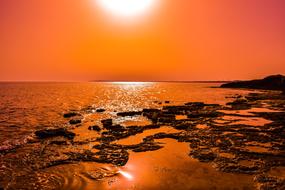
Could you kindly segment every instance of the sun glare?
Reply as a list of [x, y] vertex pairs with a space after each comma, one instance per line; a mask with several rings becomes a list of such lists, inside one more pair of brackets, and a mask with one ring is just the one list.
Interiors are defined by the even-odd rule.
[[130, 17], [144, 14], [145, 13], [151, 9], [157, 0], [97, 0], [97, 1], [102, 8], [114, 15], [124, 17]]
[[119, 170], [118, 173], [119, 173], [129, 180], [133, 180], [133, 176], [130, 174], [126, 172]]

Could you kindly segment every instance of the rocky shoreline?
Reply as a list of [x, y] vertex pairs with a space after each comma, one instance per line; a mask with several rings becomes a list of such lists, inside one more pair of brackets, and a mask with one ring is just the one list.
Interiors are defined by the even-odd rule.
[[[104, 113], [104, 109], [95, 109], [91, 106], [80, 111], [71, 111], [62, 115], [67, 120], [67, 124], [63, 127], [50, 128], [36, 131], [33, 138], [28, 139], [27, 144], [8, 151], [0, 151], [1, 165], [9, 165], [21, 161], [21, 168], [15, 168], [11, 170], [0, 169], [6, 175], [0, 182], [0, 186], [9, 189], [9, 175], [17, 170], [19, 181], [22, 175], [26, 175], [25, 171], [37, 171], [59, 165], [81, 162], [93, 162], [111, 164], [118, 167], [123, 166], [129, 161], [129, 151], [138, 152], [155, 151], [163, 148], [163, 144], [156, 141], [160, 139], [170, 138], [182, 142], [189, 143], [189, 156], [205, 163], [210, 163], [218, 170], [222, 172], [247, 174], [252, 175], [257, 189], [285, 189], [285, 179], [279, 176], [271, 176], [268, 172], [275, 168], [285, 167], [285, 96], [277, 92], [266, 91], [262, 93], [251, 93], [244, 97], [239, 95], [235, 97], [230, 97], [231, 101], [226, 105], [210, 104], [199, 102], [189, 102], [182, 105], [165, 105], [158, 109], [151, 109], [147, 108], [142, 110], [116, 113], [119, 118], [140, 116], [144, 117], [152, 123], [142, 126], [124, 126], [115, 122], [112, 118], [102, 119], [101, 124], [91, 125], [87, 128], [92, 133], [96, 133], [98, 137], [82, 141], [75, 140], [78, 134], [73, 130], [82, 127], [84, 113], [92, 114], [97, 113]], [[148, 130], [159, 129], [164, 126], [168, 126], [178, 131], [173, 133], [160, 132], [144, 137], [140, 143], [127, 145], [117, 144], [118, 140], [134, 136]], [[246, 119], [260, 119], [269, 121], [268, 123], [255, 125], [241, 123]], [[84, 146], [92, 144], [88, 149]], [[21, 154], [21, 149], [30, 151], [25, 151]], [[178, 120], [177, 116], [184, 116]], [[17, 152], [17, 157], [13, 154]], [[14, 165], [18, 167], [19, 163]]]

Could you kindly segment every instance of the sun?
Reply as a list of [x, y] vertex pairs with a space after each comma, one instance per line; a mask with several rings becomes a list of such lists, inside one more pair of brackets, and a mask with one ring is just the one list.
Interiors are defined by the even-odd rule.
[[157, 0], [97, 0], [97, 1], [101, 7], [112, 14], [116, 16], [125, 17], [131, 17], [141, 15], [145, 13], [151, 9]]

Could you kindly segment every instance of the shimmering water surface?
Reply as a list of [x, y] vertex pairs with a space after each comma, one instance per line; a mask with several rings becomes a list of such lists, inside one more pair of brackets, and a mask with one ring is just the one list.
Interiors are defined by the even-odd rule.
[[171, 83], [132, 83], [116, 82], [114, 83], [0, 83], [0, 121], [1, 127], [0, 140], [0, 144], [11, 143], [18, 143], [35, 130], [49, 126], [63, 125], [66, 121], [61, 115], [70, 110], [79, 110], [87, 107], [91, 105], [95, 108], [103, 108], [107, 110], [104, 114], [100, 114], [97, 119], [99, 123], [101, 118], [106, 118], [110, 115], [115, 115], [114, 112], [135, 110], [139, 110], [145, 108], [158, 108], [162, 106], [158, 102], [170, 101], [173, 105], [193, 101], [200, 101], [208, 103], [219, 103], [224, 104], [228, 101], [225, 97], [233, 95], [237, 93], [246, 95], [247, 91], [242, 91], [225, 89], [211, 88], [220, 84]]
[[[74, 149], [97, 151], [91, 148], [99, 142], [89, 140], [98, 138], [100, 132], [91, 131], [87, 128], [92, 125], [101, 125], [101, 119], [112, 118], [114, 123], [126, 126], [139, 126], [148, 125], [152, 122], [143, 116], [119, 117], [115, 114], [124, 111], [139, 111], [146, 108], [161, 108], [165, 105], [179, 105], [188, 102], [200, 102], [224, 105], [233, 99], [229, 98], [238, 94], [243, 96], [253, 91], [213, 88], [221, 84], [208, 83], [121, 83], [0, 83], [0, 151], [16, 150], [7, 154], [0, 155], [1, 160], [21, 157], [23, 153], [39, 148], [42, 144], [32, 144], [28, 143], [36, 130], [44, 129], [50, 127], [57, 127], [68, 126], [68, 120], [63, 118], [63, 114], [70, 111], [89, 110], [82, 115], [82, 123], [77, 127], [73, 127], [72, 131], [76, 133], [75, 142], [91, 141], [79, 147], [69, 146], [68, 151]], [[40, 187], [44, 189], [133, 189], [240, 189], [255, 189], [252, 175], [228, 173], [218, 171], [210, 163], [203, 163], [189, 156], [190, 148], [188, 143], [165, 138], [156, 141], [165, 147], [156, 151], [135, 153], [129, 150], [129, 160], [125, 166], [118, 167], [111, 164], [105, 164], [93, 162], [82, 162], [66, 164], [40, 169], [36, 171], [22, 165], [21, 161], [11, 161], [10, 166], [5, 160], [0, 167], [1, 176], [0, 187], [11, 189], [36, 189]], [[140, 143], [147, 136], [162, 132], [167, 133], [176, 133], [180, 131], [169, 126], [165, 125], [157, 129], [151, 129], [130, 137], [118, 140], [116, 144], [128, 145]], [[257, 126], [264, 125], [272, 121], [253, 117], [249, 118], [245, 117], [235, 123]], [[221, 122], [236, 120], [238, 116], [225, 116]], [[227, 111], [245, 115], [251, 113], [244, 111]], [[185, 115], [177, 115], [175, 119], [180, 120], [186, 119]], [[201, 125], [197, 129], [207, 130], [207, 126]], [[105, 109], [105, 112], [97, 113], [96, 109]], [[263, 111], [267, 108], [255, 108]]]

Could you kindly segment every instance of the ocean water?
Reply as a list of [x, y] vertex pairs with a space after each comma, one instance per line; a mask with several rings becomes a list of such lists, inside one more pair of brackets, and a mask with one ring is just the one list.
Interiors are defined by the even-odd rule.
[[[15, 150], [6, 154], [0, 154], [0, 187], [8, 189], [101, 189], [253, 189], [252, 176], [243, 174], [236, 174], [219, 172], [209, 164], [199, 162], [188, 155], [190, 150], [188, 143], [175, 141], [170, 139], [158, 140], [165, 147], [157, 151], [137, 153], [130, 152], [128, 163], [122, 167], [116, 167], [112, 165], [86, 162], [67, 164], [40, 169], [36, 171], [26, 163], [21, 162], [21, 159], [40, 159], [33, 157], [33, 151], [46, 148], [43, 144], [48, 142], [35, 143], [31, 145], [29, 141], [36, 130], [52, 127], [69, 127], [68, 119], [63, 118], [63, 114], [72, 111], [82, 112], [82, 125], [71, 129], [77, 134], [75, 141], [87, 141], [100, 135], [88, 130], [88, 126], [100, 123], [101, 119], [112, 118], [116, 123], [128, 126], [135, 125], [145, 125], [151, 122], [142, 116], [121, 118], [116, 116], [116, 112], [127, 111], [137, 111], [147, 108], [160, 108], [165, 105], [179, 105], [188, 102], [200, 102], [223, 105], [234, 99], [228, 98], [237, 94], [245, 95], [253, 91], [215, 88], [221, 84], [215, 83], [161, 83], [157, 82], [143, 83], [112, 82], [108, 83], [89, 83], [0, 83], [0, 151]], [[161, 132], [178, 132], [174, 129], [166, 126], [160, 128], [147, 131], [134, 137], [119, 140], [119, 144], [132, 144], [139, 143], [145, 136]], [[81, 147], [67, 146], [69, 151], [77, 148], [88, 149], [97, 143], [92, 142]], [[93, 177], [103, 172], [106, 177], [96, 181]], [[97, 113], [96, 109], [106, 109], [104, 113]], [[251, 121], [258, 124], [259, 120]], [[117, 175], [111, 175], [114, 171]], [[88, 113], [83, 111], [89, 109]]]
[[65, 121], [62, 115], [70, 110], [79, 110], [91, 106], [95, 108], [105, 108], [110, 115], [114, 112], [138, 110], [145, 108], [157, 108], [162, 107], [157, 102], [170, 101], [173, 105], [181, 104], [192, 101], [198, 101], [208, 103], [213, 103], [224, 104], [229, 101], [226, 97], [238, 94], [247, 94], [249, 91], [244, 91], [227, 89], [211, 88], [217, 87], [221, 84], [209, 83], [138, 83], [112, 82], [110, 83], [0, 83], [0, 145], [19, 143], [36, 130], [52, 126], [65, 125]]

